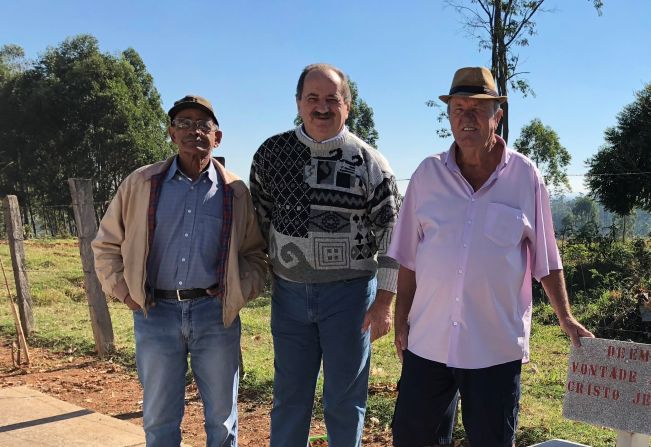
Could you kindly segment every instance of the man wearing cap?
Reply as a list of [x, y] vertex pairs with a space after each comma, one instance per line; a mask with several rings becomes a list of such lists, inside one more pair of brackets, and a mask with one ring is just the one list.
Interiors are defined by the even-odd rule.
[[541, 282], [559, 319], [560, 325], [575, 346], [580, 346], [579, 337], [594, 336], [572, 316], [565, 287], [561, 261], [555, 239], [547, 190], [542, 177], [532, 161], [508, 148], [504, 140], [494, 132], [503, 114], [500, 105], [507, 97], [498, 95], [491, 72], [485, 67], [468, 67], [456, 71], [449, 94], [439, 97], [446, 104], [454, 142], [448, 151], [426, 158], [412, 175], [388, 254], [400, 263], [395, 319], [395, 341], [397, 352], [403, 363], [400, 386], [393, 422], [394, 447], [418, 447], [434, 445], [433, 431], [458, 389], [461, 394], [464, 426], [471, 445], [486, 447], [506, 447], [513, 445], [519, 405], [521, 364], [528, 361], [532, 303], [532, 277]]
[[117, 298], [133, 310], [137, 369], [144, 390], [143, 421], [148, 446], [179, 446], [181, 442], [180, 426], [184, 410], [185, 377], [188, 367], [187, 359], [189, 354], [192, 369], [204, 406], [207, 446], [237, 446], [237, 395], [239, 375], [240, 322], [238, 312], [250, 300], [256, 297], [264, 287], [265, 267], [264, 241], [261, 236], [248, 189], [243, 181], [211, 158], [212, 151], [219, 146], [222, 134], [210, 101], [198, 96], [186, 96], [175, 103], [168, 113], [171, 120], [169, 135], [179, 154], [170, 159], [139, 168], [123, 181], [102, 220], [93, 247], [97, 274], [105, 292]]
[[274, 398], [271, 416], [271, 447], [299, 447], [307, 444], [317, 379], [322, 361], [324, 374], [323, 406], [329, 447], [355, 447], [360, 445], [366, 407], [371, 341], [388, 333], [391, 321], [390, 307], [396, 285], [398, 264], [385, 255], [397, 211], [397, 190], [394, 176], [384, 156], [347, 130], [345, 123], [350, 109], [351, 95], [346, 75], [334, 66], [324, 64], [306, 66], [299, 78], [296, 94], [296, 102], [303, 124], [294, 129], [268, 138], [254, 155], [250, 180], [252, 195], [268, 247], [273, 280], [271, 328], [274, 342]]

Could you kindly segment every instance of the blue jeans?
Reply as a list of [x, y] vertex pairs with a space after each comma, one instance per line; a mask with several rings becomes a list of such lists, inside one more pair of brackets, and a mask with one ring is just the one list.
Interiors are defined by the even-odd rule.
[[189, 354], [194, 377], [204, 405], [205, 428], [207, 436], [207, 445], [213, 447], [231, 447], [237, 445], [237, 396], [239, 377], [240, 322], [239, 317], [226, 329], [223, 324], [221, 300], [210, 297], [181, 301], [172, 300], [158, 300], [145, 317], [142, 311], [134, 311], [134, 327], [136, 343], [136, 358], [138, 374], [144, 390], [143, 417], [147, 446], [152, 447], [180, 446], [181, 440], [180, 426], [184, 412], [185, 380]]
[[375, 297], [376, 289], [376, 279], [370, 277], [326, 283], [297, 283], [274, 277], [273, 285], [271, 326], [274, 343], [274, 397], [271, 415], [271, 447], [298, 447], [307, 445], [317, 379], [322, 359], [324, 375], [323, 401], [324, 415], [330, 447], [353, 447], [360, 446], [366, 408], [370, 355], [370, 335], [368, 331], [362, 333], [361, 328], [365, 314]]

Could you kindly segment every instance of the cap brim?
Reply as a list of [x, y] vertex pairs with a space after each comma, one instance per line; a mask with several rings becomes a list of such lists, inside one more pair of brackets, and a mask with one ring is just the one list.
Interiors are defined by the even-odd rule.
[[446, 104], [447, 104], [449, 100], [453, 97], [463, 97], [477, 99], [497, 100], [501, 104], [507, 101], [507, 96], [494, 96], [486, 94], [480, 93], [464, 93], [460, 92], [452, 95], [443, 95], [439, 96], [439, 99]]
[[218, 127], [219, 123], [214, 113], [210, 109], [199, 103], [193, 102], [183, 102], [185, 103], [178, 104], [173, 107], [168, 111], [168, 115], [172, 121], [177, 114], [182, 110], [190, 108], [195, 108], [203, 111], [212, 117]]

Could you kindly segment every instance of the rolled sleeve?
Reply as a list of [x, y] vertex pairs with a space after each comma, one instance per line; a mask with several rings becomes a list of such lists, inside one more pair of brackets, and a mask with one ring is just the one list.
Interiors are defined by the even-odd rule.
[[536, 188], [536, 197], [535, 236], [535, 240], [532, 246], [532, 275], [538, 282], [552, 271], [562, 269], [562, 263], [555, 236], [553, 224], [552, 215], [548, 192], [544, 184], [541, 179]]
[[417, 171], [412, 177], [407, 189], [392, 236], [391, 241], [387, 255], [395, 260], [401, 265], [411, 270], [415, 270], [415, 263], [418, 244], [421, 238], [421, 230], [416, 213], [418, 178]]

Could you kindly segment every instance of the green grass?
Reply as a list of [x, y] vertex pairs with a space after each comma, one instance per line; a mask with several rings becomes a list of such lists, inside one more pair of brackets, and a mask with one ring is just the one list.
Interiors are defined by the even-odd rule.
[[[34, 312], [37, 328], [29, 344], [45, 347], [72, 354], [92, 353], [94, 348], [88, 310], [83, 289], [83, 279], [76, 240], [41, 240], [25, 242], [28, 274], [35, 303]], [[561, 438], [598, 447], [613, 446], [616, 438], [613, 431], [564, 419], [561, 413], [569, 343], [557, 326], [534, 324], [531, 345], [532, 357], [530, 363], [523, 366], [522, 381], [522, 394], [517, 445], [525, 446], [553, 438]], [[270, 314], [270, 300], [268, 295], [256, 300], [241, 312], [242, 324], [242, 346], [245, 370], [241, 385], [241, 399], [270, 404], [273, 379], [273, 346], [269, 328]], [[378, 430], [387, 430], [393, 410], [395, 385], [400, 373], [400, 365], [395, 355], [392, 334], [373, 344], [367, 421], [378, 419], [374, 426]], [[134, 368], [134, 354], [131, 312], [121, 303], [111, 302], [109, 306], [114, 330], [116, 352], [113, 359]], [[14, 336], [14, 327], [8, 304], [0, 305], [0, 336]], [[0, 242], [0, 253], [10, 284], [14, 284], [8, 246]], [[321, 400], [319, 392], [314, 417], [322, 418]], [[0, 299], [6, 303], [6, 290], [3, 283]], [[460, 424], [455, 431], [458, 437], [463, 437], [463, 429]], [[536, 307], [542, 315], [548, 311], [543, 307]]]

